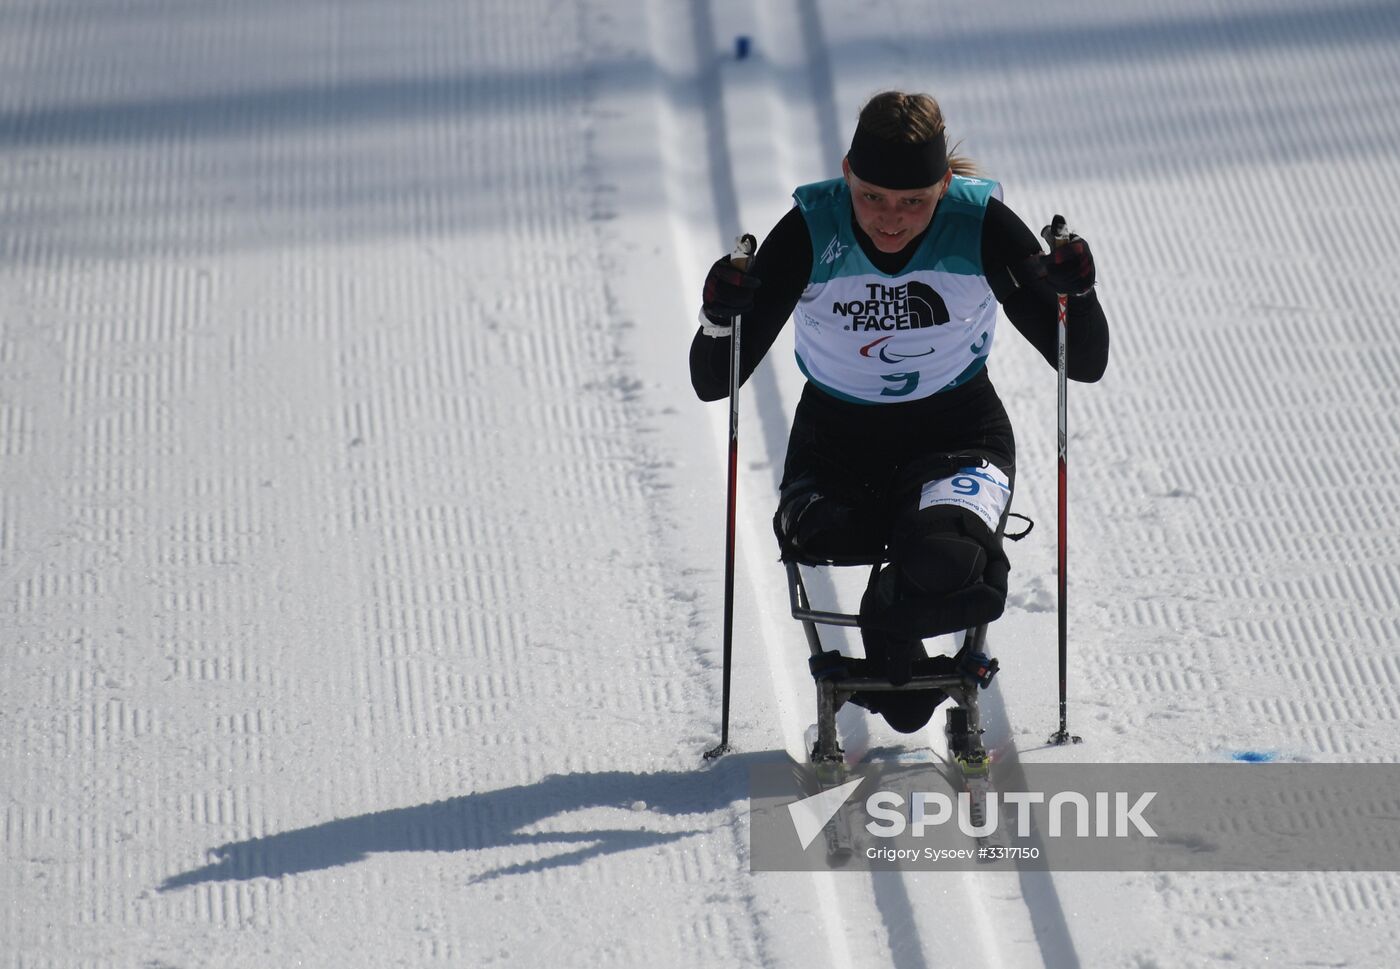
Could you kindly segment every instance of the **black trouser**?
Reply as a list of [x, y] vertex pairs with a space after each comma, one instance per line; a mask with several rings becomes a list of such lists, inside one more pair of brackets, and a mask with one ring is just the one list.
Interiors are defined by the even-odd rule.
[[[1001, 522], [993, 531], [972, 513], [944, 505], [919, 508], [923, 484], [953, 475], [959, 467], [984, 460], [1003, 470], [1014, 487], [1014, 438], [1007, 414], [985, 371], [967, 385], [924, 400], [886, 405], [864, 405], [838, 400], [808, 384], [799, 403], [791, 431], [775, 527], [785, 559], [816, 565], [889, 562], [873, 579], [861, 604], [861, 629], [868, 659], [885, 669], [895, 683], [909, 680], [915, 661], [925, 657], [922, 639], [990, 622], [1004, 609], [1008, 563], [1001, 549]], [[882, 695], [878, 707], [896, 729], [917, 729], [926, 723], [940, 697], [906, 693]]]

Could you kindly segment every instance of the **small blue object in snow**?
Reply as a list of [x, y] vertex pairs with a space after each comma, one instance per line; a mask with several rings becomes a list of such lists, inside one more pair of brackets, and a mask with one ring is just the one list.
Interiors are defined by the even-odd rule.
[[735, 54], [736, 60], [743, 60], [747, 58], [751, 51], [751, 38], [746, 35], [740, 35], [735, 37]]
[[1232, 759], [1239, 761], [1250, 763], [1264, 763], [1271, 762], [1276, 759], [1276, 754], [1272, 752], [1262, 751], [1238, 751], [1231, 754]]

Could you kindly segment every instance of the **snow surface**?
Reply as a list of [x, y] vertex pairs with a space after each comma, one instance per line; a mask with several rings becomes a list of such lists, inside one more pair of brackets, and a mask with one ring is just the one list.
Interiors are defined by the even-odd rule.
[[[1007, 327], [991, 365], [1020, 437], [1017, 509], [1042, 525], [1013, 555], [1012, 605], [990, 640], [1004, 667], [995, 694], [1025, 759], [1215, 762], [1249, 751], [1294, 761], [1394, 761], [1400, 738], [1400, 334], [1400, 7], [1393, 0], [940, 4], [822, 0], [195, 3], [190, 0], [6, 0], [0, 12], [0, 967], [453, 966], [1390, 966], [1400, 938], [1396, 874], [749, 874], [746, 768], [799, 755], [811, 708], [800, 629], [789, 619], [768, 521], [799, 379], [785, 335], [743, 396], [740, 584], [733, 728], [740, 753], [699, 770], [718, 729], [725, 406], [696, 402], [684, 368], [701, 273], [740, 229], [766, 232], [798, 183], [834, 174], [860, 102], [890, 85], [936, 93], [959, 139], [1032, 226], [1060, 211], [1094, 244], [1115, 343], [1108, 377], [1071, 394], [1071, 721], [1082, 747], [1044, 747], [1055, 720], [1054, 373]], [[841, 717], [851, 751], [905, 743], [852, 709]]]

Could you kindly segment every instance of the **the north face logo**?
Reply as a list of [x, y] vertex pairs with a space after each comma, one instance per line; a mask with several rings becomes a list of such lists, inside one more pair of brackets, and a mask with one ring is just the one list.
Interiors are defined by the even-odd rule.
[[907, 284], [909, 314], [917, 321], [915, 325], [919, 328], [945, 325], [950, 319], [950, 314], [943, 299], [934, 289], [920, 282], [912, 281]]
[[912, 330], [944, 325], [950, 321], [950, 313], [942, 297], [931, 287], [921, 282], [913, 281], [893, 287], [877, 283], [866, 284], [868, 298], [833, 302], [831, 314], [851, 320], [846, 329], [856, 331], [883, 330]]

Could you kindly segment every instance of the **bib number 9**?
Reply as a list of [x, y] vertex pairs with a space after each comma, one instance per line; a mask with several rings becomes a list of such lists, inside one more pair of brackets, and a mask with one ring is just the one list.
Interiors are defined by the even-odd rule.
[[937, 505], [952, 505], [964, 508], [977, 514], [991, 531], [995, 531], [1010, 500], [1011, 492], [1007, 476], [997, 467], [989, 463], [985, 466], [961, 468], [954, 476], [928, 481], [922, 487], [919, 509], [924, 509]]

